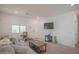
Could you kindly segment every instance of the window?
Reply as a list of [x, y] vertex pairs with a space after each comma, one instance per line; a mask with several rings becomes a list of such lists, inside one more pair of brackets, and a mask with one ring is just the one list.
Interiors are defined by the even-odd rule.
[[25, 32], [26, 30], [26, 26], [14, 25], [12, 25], [12, 33], [16, 33]]
[[17, 25], [12, 25], [12, 33], [19, 33], [19, 26]]
[[26, 26], [20, 26], [20, 32], [26, 32]]

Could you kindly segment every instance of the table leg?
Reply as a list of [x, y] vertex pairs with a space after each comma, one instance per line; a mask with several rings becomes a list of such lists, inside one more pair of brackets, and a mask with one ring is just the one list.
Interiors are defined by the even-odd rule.
[[45, 53], [47, 50], [47, 44], [45, 44]]

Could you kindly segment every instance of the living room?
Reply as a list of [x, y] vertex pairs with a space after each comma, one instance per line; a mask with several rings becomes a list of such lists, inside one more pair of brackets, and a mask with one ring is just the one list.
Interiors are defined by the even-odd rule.
[[[8, 35], [10, 39], [11, 38], [14, 38], [18, 40], [18, 39], [22, 39], [21, 35], [23, 32], [27, 32], [29, 40], [30, 39], [35, 39], [39, 41], [45, 42], [49, 44], [48, 46], [53, 46], [51, 45], [57, 46], [54, 44], [58, 44], [56, 45], [61, 46], [60, 49], [62, 46], [65, 47], [64, 49], [62, 48], [64, 51], [66, 47], [70, 47], [64, 52], [65, 51], [61, 52], [63, 51], [59, 52], [55, 52], [58, 53], [67, 53], [65, 52], [69, 53], [67, 52], [72, 53], [79, 53], [78, 48], [77, 49], [73, 49], [75, 48], [77, 43], [79, 44], [78, 41], [78, 17], [77, 19], [78, 13], [78, 9], [79, 11], [78, 7], [79, 5], [77, 5], [71, 6], [70, 4], [56, 5], [57, 4], [53, 5], [54, 4], [46, 5], [41, 5], [43, 4], [39, 5], [41, 4], [37, 5], [30, 5], [32, 4], [26, 5], [28, 4], [20, 5], [22, 4], [16, 5], [17, 4], [10, 5], [6, 4], [8, 5], [1, 4], [3, 5], [0, 5], [0, 35], [3, 36]], [[48, 35], [52, 36], [52, 41], [48, 42], [45, 41], [47, 38], [44, 36]], [[44, 28], [46, 23], [48, 24], [52, 23], [50, 24], [54, 24], [52, 26], [53, 28], [50, 27], [51, 25], [49, 26], [47, 27], [49, 28]], [[52, 49], [53, 49], [52, 47], [50, 52], [49, 51], [46, 53], [55, 53]], [[71, 50], [72, 50], [72, 52], [68, 52]]]

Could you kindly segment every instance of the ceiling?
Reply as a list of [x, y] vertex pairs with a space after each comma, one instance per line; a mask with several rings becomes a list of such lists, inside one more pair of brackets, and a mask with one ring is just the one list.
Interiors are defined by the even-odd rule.
[[22, 16], [33, 16], [46, 17], [50, 17], [62, 14], [70, 11], [77, 10], [79, 5], [76, 5], [72, 6], [69, 4], [1, 4], [0, 7], [0, 11], [3, 12], [7, 13], [14, 14]]

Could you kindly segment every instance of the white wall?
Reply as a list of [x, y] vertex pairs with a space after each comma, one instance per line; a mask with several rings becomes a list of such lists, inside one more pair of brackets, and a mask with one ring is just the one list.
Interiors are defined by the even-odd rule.
[[59, 44], [63, 44], [67, 46], [74, 47], [75, 47], [75, 46], [77, 39], [77, 21], [76, 16], [74, 12], [68, 12], [70, 13], [66, 13], [62, 15], [58, 16], [54, 18], [56, 20], [55, 25], [55, 34], [57, 37], [58, 42]]
[[[0, 17], [0, 35], [1, 35], [1, 17]], [[1, 16], [1, 15], [0, 15]]]

